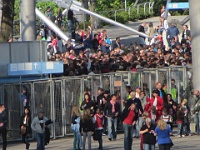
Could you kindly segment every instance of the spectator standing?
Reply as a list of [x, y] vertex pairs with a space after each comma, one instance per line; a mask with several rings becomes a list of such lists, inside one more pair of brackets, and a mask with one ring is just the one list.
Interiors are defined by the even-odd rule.
[[136, 124], [137, 116], [135, 112], [136, 105], [134, 103], [128, 108], [129, 107], [125, 107], [125, 110], [124, 108], [122, 116], [123, 117], [123, 121], [124, 137], [124, 150], [131, 150], [132, 148], [132, 140], [133, 126]]
[[164, 108], [166, 108], [170, 116], [171, 115], [174, 121], [176, 118], [176, 114], [175, 116], [176, 112], [176, 111], [173, 106], [174, 106], [175, 103], [172, 98], [171, 94], [167, 94], [167, 100], [164, 104]]
[[183, 28], [184, 29], [182, 33], [182, 39], [184, 39], [190, 41], [191, 41], [191, 37], [190, 30], [189, 30], [187, 25], [184, 25]]
[[143, 91], [141, 91], [140, 94], [140, 99], [143, 109], [144, 109], [146, 105], [150, 100], [150, 98], [146, 96], [145, 92]]
[[88, 150], [91, 150], [91, 137], [94, 132], [94, 126], [93, 121], [91, 117], [90, 109], [85, 109], [83, 112], [83, 113], [80, 124], [80, 130], [83, 135], [83, 150], [85, 150], [86, 138], [87, 137], [88, 146]]
[[[110, 99], [110, 91], [106, 90], [104, 93], [104, 98], [105, 96], [106, 104]], [[107, 119], [108, 118], [104, 117], [104, 128], [103, 135], [106, 135], [107, 129]]]
[[143, 136], [143, 144], [144, 150], [155, 150], [156, 136], [154, 136], [154, 131], [156, 127], [152, 122], [151, 124], [151, 120], [150, 118], [146, 118], [145, 124], [141, 127], [140, 134], [144, 135]]
[[97, 108], [96, 113], [93, 118], [93, 121], [95, 125], [95, 132], [96, 132], [99, 145], [99, 146], [98, 150], [102, 150], [103, 148], [103, 144], [102, 135], [103, 131], [104, 117], [101, 112], [101, 109]]
[[136, 98], [136, 94], [133, 90], [131, 93], [130, 91], [130, 96], [131, 98], [127, 100], [127, 105], [125, 106], [129, 108], [132, 104], [135, 104], [136, 106], [135, 112], [136, 112], [137, 117], [139, 117], [139, 118], [136, 123], [135, 126], [135, 130], [133, 132], [133, 137], [138, 138], [139, 138], [139, 131], [142, 125], [141, 118], [142, 113], [143, 115], [143, 110], [142, 105], [140, 99]]
[[169, 126], [167, 126], [167, 124], [161, 119], [160, 119], [157, 124], [157, 126], [155, 130], [154, 135], [158, 136], [157, 137], [159, 150], [170, 150], [171, 145], [172, 141], [171, 142], [170, 136], [172, 132]]
[[48, 119], [44, 114], [43, 108], [42, 110], [41, 108], [38, 112], [38, 116], [36, 116], [33, 120], [31, 124], [31, 127], [34, 132], [36, 132], [37, 148], [37, 150], [44, 150], [45, 148], [45, 127], [46, 127], [45, 123]]
[[135, 91], [136, 91], [136, 98], [138, 98], [139, 100], [140, 96], [141, 88], [139, 87], [137, 87]]
[[58, 54], [58, 40], [55, 33], [54, 35], [53, 33], [52, 37], [52, 41], [51, 45], [53, 49], [53, 54], [54, 56], [57, 52]]
[[113, 46], [113, 50], [114, 49], [118, 47], [121, 49], [120, 37], [117, 37], [115, 42]]
[[200, 115], [200, 92], [198, 90], [194, 90], [192, 102], [192, 107], [193, 105], [192, 110], [193, 115], [194, 113], [194, 118], [195, 126], [196, 134], [199, 135], [200, 133], [200, 129], [199, 128], [200, 124], [199, 126], [200, 122], [200, 117], [199, 119]]
[[53, 23], [55, 22], [55, 18], [52, 10], [50, 6], [48, 6], [46, 10], [45, 14], [49, 20], [50, 19]]
[[[117, 136], [117, 127], [118, 117], [120, 113], [120, 106], [118, 102], [116, 101], [117, 99], [116, 95], [113, 94], [111, 97], [109, 102], [107, 102], [104, 110], [104, 113], [107, 118], [108, 124], [108, 138], [111, 142], [111, 140], [116, 140]], [[113, 127], [114, 125], [114, 129]]]
[[151, 21], [148, 26], [148, 31], [147, 32], [149, 37], [148, 40], [149, 44], [154, 36], [155, 32], [154, 26], [153, 28], [153, 23]]
[[25, 108], [24, 111], [23, 115], [21, 116], [20, 129], [20, 133], [22, 136], [22, 142], [26, 144], [26, 149], [29, 149], [30, 144], [28, 140], [31, 133], [32, 133], [31, 126], [31, 113], [29, 109], [27, 108]]
[[93, 48], [95, 52], [96, 53], [99, 47], [98, 34], [94, 34], [94, 37], [92, 41], [93, 45]]
[[152, 98], [150, 103], [151, 107], [151, 108], [155, 108], [156, 112], [156, 113], [155, 117], [154, 115], [155, 114], [151, 113], [151, 116], [154, 121], [154, 117], [155, 118], [155, 122], [160, 118], [162, 114], [162, 110], [164, 106], [164, 101], [163, 100], [159, 95], [159, 91], [158, 90], [154, 90], [153, 93], [153, 98]]
[[82, 147], [82, 138], [80, 132], [80, 114], [79, 109], [77, 105], [75, 105], [74, 107], [73, 105], [72, 112], [72, 129], [74, 132], [74, 139], [73, 146], [73, 150], [81, 149]]
[[191, 136], [190, 123], [191, 113], [190, 108], [187, 102], [187, 99], [183, 99], [181, 103], [181, 108], [184, 113], [184, 124], [183, 129], [185, 133], [185, 136], [189, 136], [187, 135]]
[[179, 32], [178, 28], [177, 28], [175, 23], [171, 23], [170, 27], [167, 29], [167, 36], [168, 44], [171, 45], [169, 44], [172, 38], [174, 37], [175, 38], [175, 42], [178, 42], [179, 41], [178, 36], [180, 32]]
[[56, 17], [57, 23], [59, 28], [61, 28], [62, 18], [62, 12], [60, 8], [58, 8], [58, 12]]
[[160, 119], [164, 120], [164, 122], [169, 125], [170, 125], [172, 131], [173, 127], [173, 122], [171, 114], [170, 116], [166, 108], [165, 107], [162, 111], [162, 115]]
[[178, 105], [177, 108], [177, 122], [176, 120], [178, 127], [178, 136], [179, 138], [184, 137], [185, 137], [184, 132], [183, 134], [183, 129], [184, 117], [184, 113], [181, 108], [181, 105]]
[[24, 108], [29, 108], [29, 96], [26, 88], [24, 86], [22, 92], [23, 104]]
[[91, 99], [90, 95], [87, 93], [85, 94], [84, 95], [84, 100], [81, 105], [80, 109], [83, 110], [90, 109], [91, 113], [94, 113], [95, 108], [95, 104], [94, 103]]
[[165, 92], [162, 88], [162, 86], [161, 82], [157, 82], [156, 85], [156, 90], [158, 90], [158, 96], [162, 98], [164, 101], [165, 103], [167, 100], [167, 96]]
[[98, 107], [102, 110], [100, 111], [103, 111], [106, 103], [107, 102], [105, 98], [103, 89], [101, 88], [98, 89], [97, 103]]
[[[144, 29], [146, 25], [146, 22], [143, 22], [140, 26], [139, 24], [138, 31], [144, 33], [145, 33], [145, 29]], [[143, 43], [141, 44], [145, 44], [145, 37], [144, 37], [140, 35], [138, 36], [143, 39]]]
[[163, 5], [160, 11], [160, 19], [161, 27], [165, 26], [164, 25], [164, 18], [165, 6]]
[[73, 16], [74, 18], [73, 14], [74, 15], [72, 10], [70, 8], [68, 11], [68, 27], [69, 33], [69, 37], [72, 38], [73, 26]]
[[2, 103], [0, 106], [0, 133], [2, 137], [3, 142], [3, 146], [2, 150], [6, 150], [7, 146], [7, 131], [6, 127], [7, 123], [7, 116], [5, 111], [5, 107]]

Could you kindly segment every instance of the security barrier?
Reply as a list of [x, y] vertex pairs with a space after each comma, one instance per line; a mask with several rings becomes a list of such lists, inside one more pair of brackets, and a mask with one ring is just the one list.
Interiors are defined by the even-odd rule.
[[[32, 117], [35, 117], [37, 115], [38, 109], [43, 108], [47, 117], [52, 119], [53, 123], [51, 126], [51, 138], [63, 137], [67, 134], [71, 133], [70, 124], [71, 126], [71, 110], [74, 105], [80, 105], [83, 99], [84, 91], [91, 90], [91, 96], [93, 100], [96, 100], [98, 87], [101, 87], [106, 90], [109, 90], [111, 94], [115, 93], [118, 97], [119, 103], [125, 98], [126, 90], [126, 86], [129, 85], [133, 90], [138, 87], [146, 87], [146, 94], [151, 97], [152, 91], [155, 87], [156, 82], [161, 82], [164, 86], [164, 90], [168, 93], [174, 94], [174, 101], [180, 102], [182, 98], [186, 98], [190, 100], [192, 88], [192, 69], [189, 67], [171, 67], [167, 68], [145, 69], [140, 69], [135, 72], [116, 72], [105, 74], [93, 75], [89, 76], [67, 77], [55, 78], [43, 80], [32, 81], [21, 83], [17, 83], [0, 85], [0, 102], [5, 104], [7, 114], [8, 118], [8, 139], [12, 141], [16, 140], [20, 138], [19, 131], [20, 116], [23, 112], [22, 88], [26, 88], [29, 95], [31, 110]], [[175, 85], [171, 85], [171, 79], [175, 79]], [[173, 93], [175, 89], [175, 94]]]

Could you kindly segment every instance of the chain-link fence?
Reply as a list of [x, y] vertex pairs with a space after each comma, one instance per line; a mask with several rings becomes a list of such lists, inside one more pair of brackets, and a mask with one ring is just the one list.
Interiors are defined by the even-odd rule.
[[60, 137], [64, 136], [64, 132], [63, 119], [64, 121], [63, 114], [63, 107], [62, 90], [62, 81], [54, 81], [56, 82], [52, 82], [54, 83], [54, 87], [53, 91], [54, 95], [53, 106], [53, 113], [54, 125], [54, 129], [55, 137]]
[[67, 134], [71, 132], [70, 126], [71, 124], [71, 111], [73, 106], [76, 105], [80, 106], [81, 102], [82, 104], [83, 96], [83, 91], [84, 87], [82, 81], [83, 83], [82, 79], [75, 79], [71, 78], [73, 79], [66, 79], [65, 82], [65, 99], [64, 103], [65, 113], [64, 119], [65, 121], [64, 125], [66, 126], [65, 130], [65, 134]]

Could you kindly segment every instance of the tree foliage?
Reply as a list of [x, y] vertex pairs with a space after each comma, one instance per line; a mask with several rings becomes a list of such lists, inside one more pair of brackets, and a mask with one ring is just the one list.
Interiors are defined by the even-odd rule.
[[[44, 14], [45, 12], [47, 7], [50, 6], [54, 13], [56, 14], [58, 11], [58, 6], [53, 2], [37, 2], [36, 5], [36, 7], [40, 9]], [[14, 20], [19, 20], [20, 12], [20, 0], [15, 0], [14, 11], [15, 9], [15, 15]]]

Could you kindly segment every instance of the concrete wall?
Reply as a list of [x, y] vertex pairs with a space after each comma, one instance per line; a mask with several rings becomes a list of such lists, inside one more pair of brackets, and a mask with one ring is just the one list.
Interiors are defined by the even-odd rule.
[[13, 63], [32, 62], [36, 62], [45, 61], [47, 60], [46, 49], [46, 42], [34, 41], [32, 42], [20, 42], [4, 43], [0, 43], [0, 77], [7, 77], [8, 75], [8, 64]]

